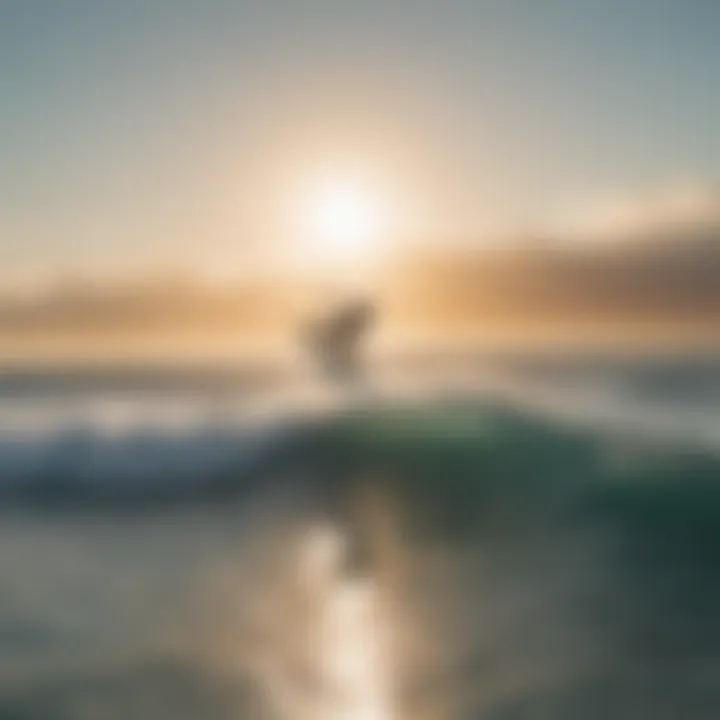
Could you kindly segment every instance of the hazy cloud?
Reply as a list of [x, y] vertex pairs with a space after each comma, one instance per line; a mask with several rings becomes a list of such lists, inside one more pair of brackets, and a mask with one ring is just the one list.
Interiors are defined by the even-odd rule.
[[[451, 334], [457, 327], [474, 328], [581, 327], [591, 334], [595, 328], [632, 327], [641, 333], [649, 328], [668, 327], [670, 334], [693, 327], [712, 339], [716, 322], [720, 322], [720, 193], [712, 187], [691, 183], [678, 183], [646, 192], [607, 199], [579, 207], [552, 231], [532, 233], [508, 243], [460, 249], [438, 243], [434, 250], [407, 252], [380, 277], [374, 290], [386, 326], [394, 330], [410, 324], [438, 328]], [[0, 336], [5, 352], [29, 342], [36, 349], [49, 342], [73, 343], [77, 350], [112, 341], [122, 347], [173, 341], [211, 349], [214, 343], [231, 341], [236, 344], [265, 334], [293, 338], [304, 312], [323, 296], [322, 282], [315, 285], [306, 278], [291, 284], [287, 277], [281, 281], [260, 280], [214, 285], [191, 278], [66, 284], [35, 295], [0, 300]]]

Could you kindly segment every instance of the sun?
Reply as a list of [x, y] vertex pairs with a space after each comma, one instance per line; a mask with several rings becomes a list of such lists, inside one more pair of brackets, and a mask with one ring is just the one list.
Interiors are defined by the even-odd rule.
[[328, 260], [352, 261], [367, 256], [373, 252], [379, 242], [384, 231], [384, 219], [380, 201], [373, 193], [371, 187], [358, 181], [332, 178], [313, 185], [306, 197], [304, 212], [305, 233], [310, 244], [316, 252]]

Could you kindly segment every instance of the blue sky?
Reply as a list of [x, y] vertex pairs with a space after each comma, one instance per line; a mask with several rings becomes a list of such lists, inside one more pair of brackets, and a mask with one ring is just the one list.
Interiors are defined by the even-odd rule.
[[599, 194], [629, 192], [686, 179], [713, 185], [720, 179], [720, 91], [716, 83], [720, 65], [720, 4], [715, 0], [370, 0], [364, 2], [276, 0], [252, 3], [239, 0], [5, 0], [0, 3], [0, 237], [4, 279], [36, 272], [87, 274], [107, 268], [181, 267], [231, 255], [239, 263], [278, 229], [271, 217], [284, 207], [271, 197], [285, 164], [300, 173], [327, 144], [383, 165], [406, 196], [407, 212], [421, 218], [412, 230], [434, 236], [481, 233], [488, 216], [532, 224], [534, 218]]

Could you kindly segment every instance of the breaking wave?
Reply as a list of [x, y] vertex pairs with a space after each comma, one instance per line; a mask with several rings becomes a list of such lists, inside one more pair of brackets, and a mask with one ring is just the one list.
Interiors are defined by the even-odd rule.
[[111, 392], [81, 384], [66, 395], [28, 390], [6, 393], [0, 408], [0, 492], [5, 498], [44, 503], [147, 503], [220, 498], [251, 490], [272, 474], [318, 472], [317, 462], [355, 452], [369, 432], [375, 443], [363, 446], [364, 459], [355, 457], [353, 463], [371, 462], [381, 448], [394, 443], [409, 455], [426, 449], [428, 441], [453, 438], [452, 452], [461, 457], [464, 444], [489, 457], [503, 448], [509, 453], [545, 452], [552, 443], [568, 444], [566, 462], [570, 467], [574, 438], [581, 430], [593, 448], [583, 460], [585, 469], [646, 466], [670, 455], [702, 457], [712, 465], [720, 444], [720, 430], [714, 405], [663, 405], [634, 402], [623, 385], [583, 381], [581, 392], [566, 372], [561, 384], [517, 375], [482, 376], [472, 368], [433, 375], [401, 373], [360, 391], [342, 393], [320, 385], [305, 384], [252, 395], [235, 391], [181, 393], [172, 388], [161, 393]]

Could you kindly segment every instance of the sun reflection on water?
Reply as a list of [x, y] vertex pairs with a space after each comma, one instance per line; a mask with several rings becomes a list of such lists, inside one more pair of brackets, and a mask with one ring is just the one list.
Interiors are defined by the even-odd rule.
[[298, 595], [293, 602], [293, 621], [287, 621], [286, 647], [294, 647], [295, 660], [280, 659], [277, 654], [261, 668], [261, 680], [271, 703], [285, 720], [392, 720], [389, 651], [379, 587], [374, 577], [348, 572], [349, 537], [333, 524], [316, 524], [306, 533], [298, 550]]

